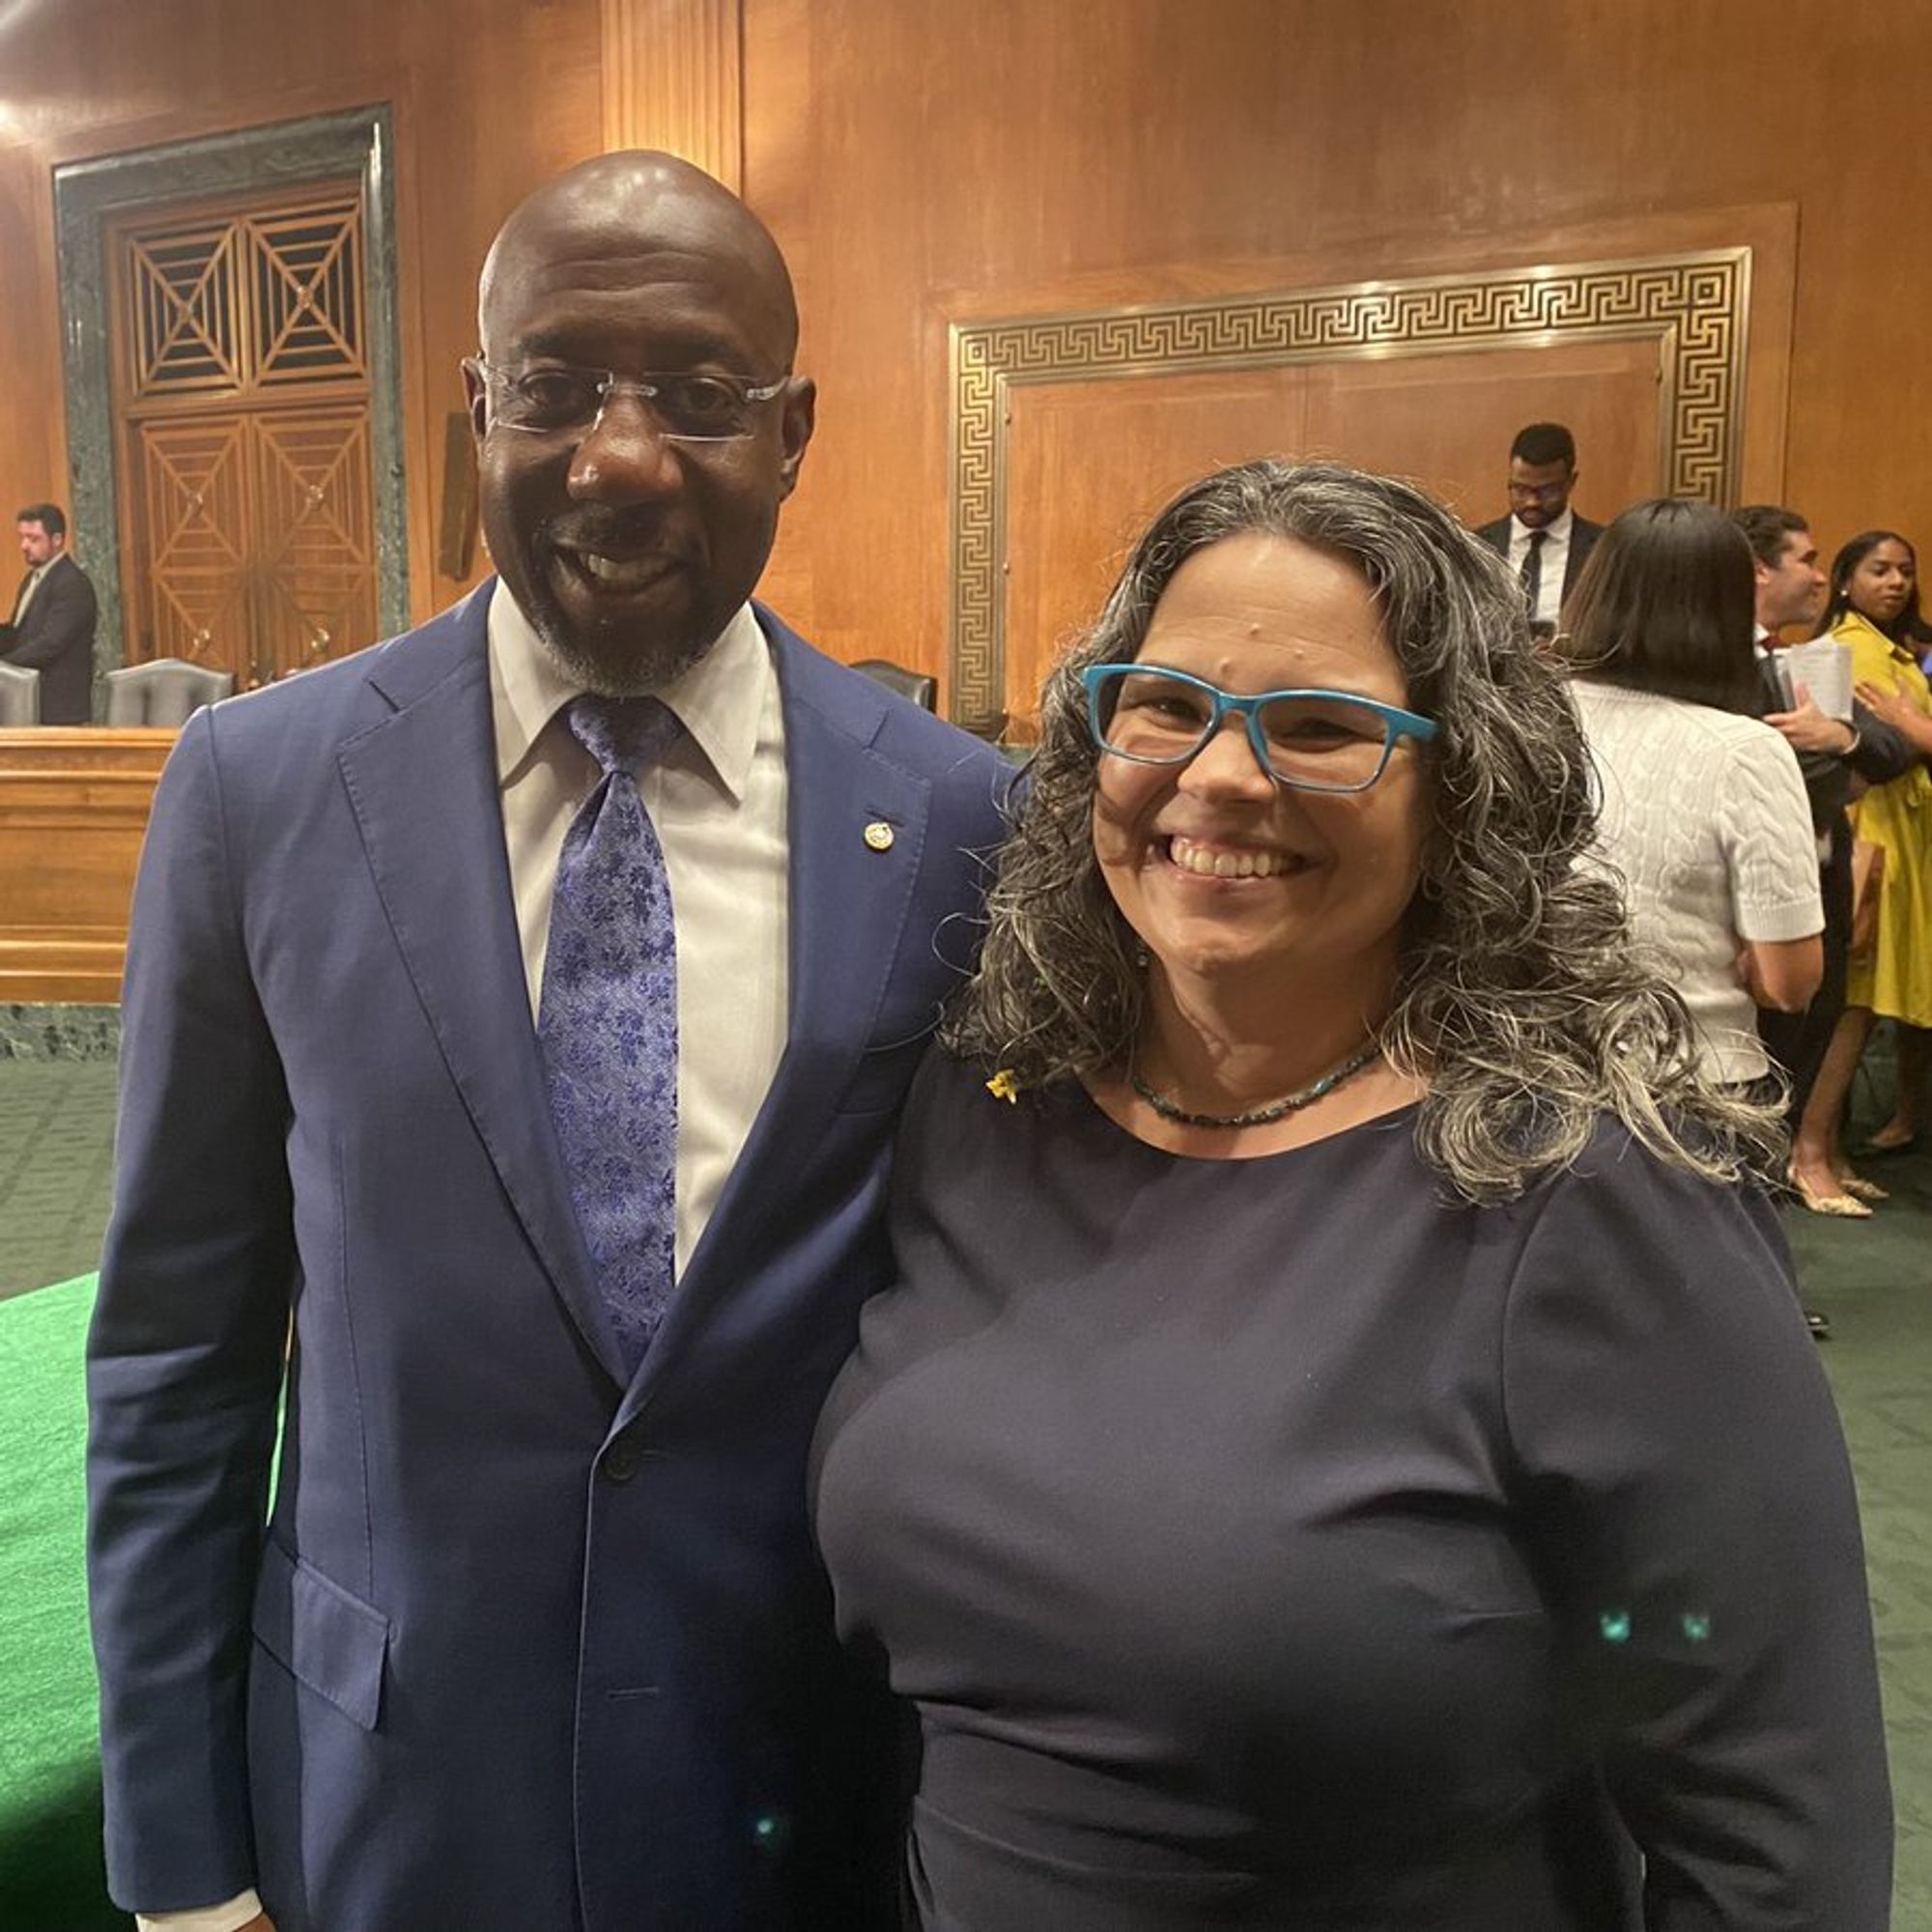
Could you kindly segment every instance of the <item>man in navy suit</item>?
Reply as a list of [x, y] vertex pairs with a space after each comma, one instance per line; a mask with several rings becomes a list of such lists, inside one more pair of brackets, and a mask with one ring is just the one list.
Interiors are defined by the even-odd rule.
[[1554, 635], [1563, 603], [1572, 592], [1603, 527], [1573, 512], [1569, 501], [1578, 477], [1574, 438], [1566, 425], [1548, 422], [1527, 425], [1518, 433], [1511, 446], [1507, 486], [1511, 514], [1479, 527], [1474, 534], [1504, 556], [1523, 586], [1534, 629], [1542, 637]]
[[10, 622], [0, 626], [0, 661], [41, 672], [41, 723], [50, 724], [82, 724], [92, 717], [93, 647], [97, 623], [97, 597], [89, 580], [66, 550], [68, 526], [62, 509], [49, 502], [24, 506], [16, 516], [16, 530], [27, 572], [16, 594]]
[[[812, 650], [751, 598], [813, 429], [814, 386], [794, 372], [791, 282], [771, 237], [724, 188], [669, 156], [615, 154], [565, 173], [512, 213], [484, 266], [479, 357], [465, 366], [488, 539], [501, 577], [419, 629], [342, 663], [196, 714], [162, 778], [138, 886], [126, 985], [118, 1188], [91, 1346], [90, 1556], [114, 1896], [157, 1922], [299, 1932], [748, 1932], [888, 1921], [898, 1799], [884, 1713], [840, 1660], [804, 1511], [803, 1460], [821, 1399], [889, 1265], [882, 1215], [893, 1120], [937, 1010], [964, 963], [1004, 767], [992, 752]], [[609, 1297], [602, 1244], [639, 1151], [615, 1133], [607, 1174], [554, 1109], [545, 960], [584, 815], [600, 798], [648, 819], [675, 926], [675, 1079], [613, 1021], [607, 1059], [618, 1106], [675, 1091], [674, 1285], [642, 1342]], [[576, 735], [581, 709], [606, 699], [668, 710], [673, 738], [639, 774], [602, 769]]]

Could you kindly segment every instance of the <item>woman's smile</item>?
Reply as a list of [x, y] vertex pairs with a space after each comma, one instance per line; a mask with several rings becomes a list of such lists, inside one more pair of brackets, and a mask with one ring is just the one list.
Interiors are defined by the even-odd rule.
[[[1250, 844], [1216, 841], [1177, 833], [1166, 838], [1164, 855], [1173, 867], [1190, 875], [1223, 881], [1272, 880], [1303, 869], [1309, 862], [1289, 851]], [[1162, 850], [1161, 840], [1155, 839], [1155, 851]]]

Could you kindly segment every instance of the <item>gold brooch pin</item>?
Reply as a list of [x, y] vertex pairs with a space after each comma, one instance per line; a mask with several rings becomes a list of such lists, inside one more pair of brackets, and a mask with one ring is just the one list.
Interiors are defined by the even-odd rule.
[[1010, 1104], [1016, 1104], [1021, 1090], [1015, 1073], [1009, 1068], [1001, 1068], [985, 1084], [987, 1091], [997, 1098]]
[[892, 825], [882, 820], [868, 822], [864, 831], [864, 838], [868, 848], [876, 852], [885, 852], [894, 845], [895, 835]]

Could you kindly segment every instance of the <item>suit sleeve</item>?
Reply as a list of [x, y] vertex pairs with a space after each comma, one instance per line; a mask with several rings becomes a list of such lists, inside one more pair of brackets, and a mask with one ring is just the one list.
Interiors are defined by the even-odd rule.
[[1846, 758], [1852, 769], [1869, 784], [1881, 784], [1898, 778], [1918, 762], [1919, 754], [1904, 735], [1873, 714], [1861, 703], [1854, 698], [1852, 724], [1858, 735], [1858, 744]]
[[20, 668], [43, 669], [61, 661], [76, 645], [92, 639], [98, 611], [91, 582], [77, 569], [57, 572], [42, 587], [28, 611], [28, 621], [14, 631], [14, 644], [7, 654], [7, 661]]
[[110, 1890], [125, 1909], [153, 1911], [213, 1904], [254, 1882], [244, 1739], [251, 1605], [264, 1522], [295, 1265], [284, 1146], [288, 1108], [278, 1057], [247, 969], [212, 712], [190, 720], [160, 781], [137, 882], [125, 987], [116, 1192], [89, 1346], [89, 1590], [99, 1676]]
[[1565, 1703], [1646, 1861], [1644, 1924], [1655, 1932], [1882, 1932], [1890, 1907], [1890, 1807], [1861, 1545], [1851, 1475], [1833, 1403], [1796, 1300], [1781, 1238], [1769, 1208], [1667, 1170], [1626, 1146], [1619, 1158], [1596, 1154], [1597, 1173], [1565, 1178], [1525, 1246], [1512, 1289], [1504, 1355], [1509, 1425], [1528, 1497], [1533, 1545], [1557, 1611]]

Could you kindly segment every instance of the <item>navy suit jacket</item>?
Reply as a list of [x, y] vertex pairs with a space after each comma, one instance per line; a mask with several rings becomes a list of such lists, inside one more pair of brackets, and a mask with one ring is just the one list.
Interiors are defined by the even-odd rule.
[[0, 661], [41, 671], [41, 723], [50, 724], [89, 724], [92, 716], [93, 646], [97, 625], [97, 597], [90, 581], [64, 550], [50, 565], [18, 625], [0, 624]]
[[[195, 714], [161, 779], [137, 889], [125, 995], [120, 1175], [91, 1343], [90, 1558], [114, 1896], [146, 1911], [214, 1902], [255, 1883], [281, 1932], [636, 1932], [866, 1926], [890, 1908], [894, 1765], [836, 1642], [805, 1509], [803, 1463], [819, 1405], [889, 1264], [881, 1211], [893, 1124], [925, 1036], [966, 958], [1006, 768], [993, 752], [814, 652], [763, 611], [782, 691], [789, 793], [793, 967], [789, 1040], [774, 1085], [644, 1364], [628, 1382], [595, 1289], [553, 1131], [515, 926], [496, 781], [486, 649], [487, 586], [450, 613], [360, 656]], [[286, 1408], [271, 1512], [268, 1495], [286, 1350]], [[864, 836], [872, 820], [895, 828], [885, 852]]]

